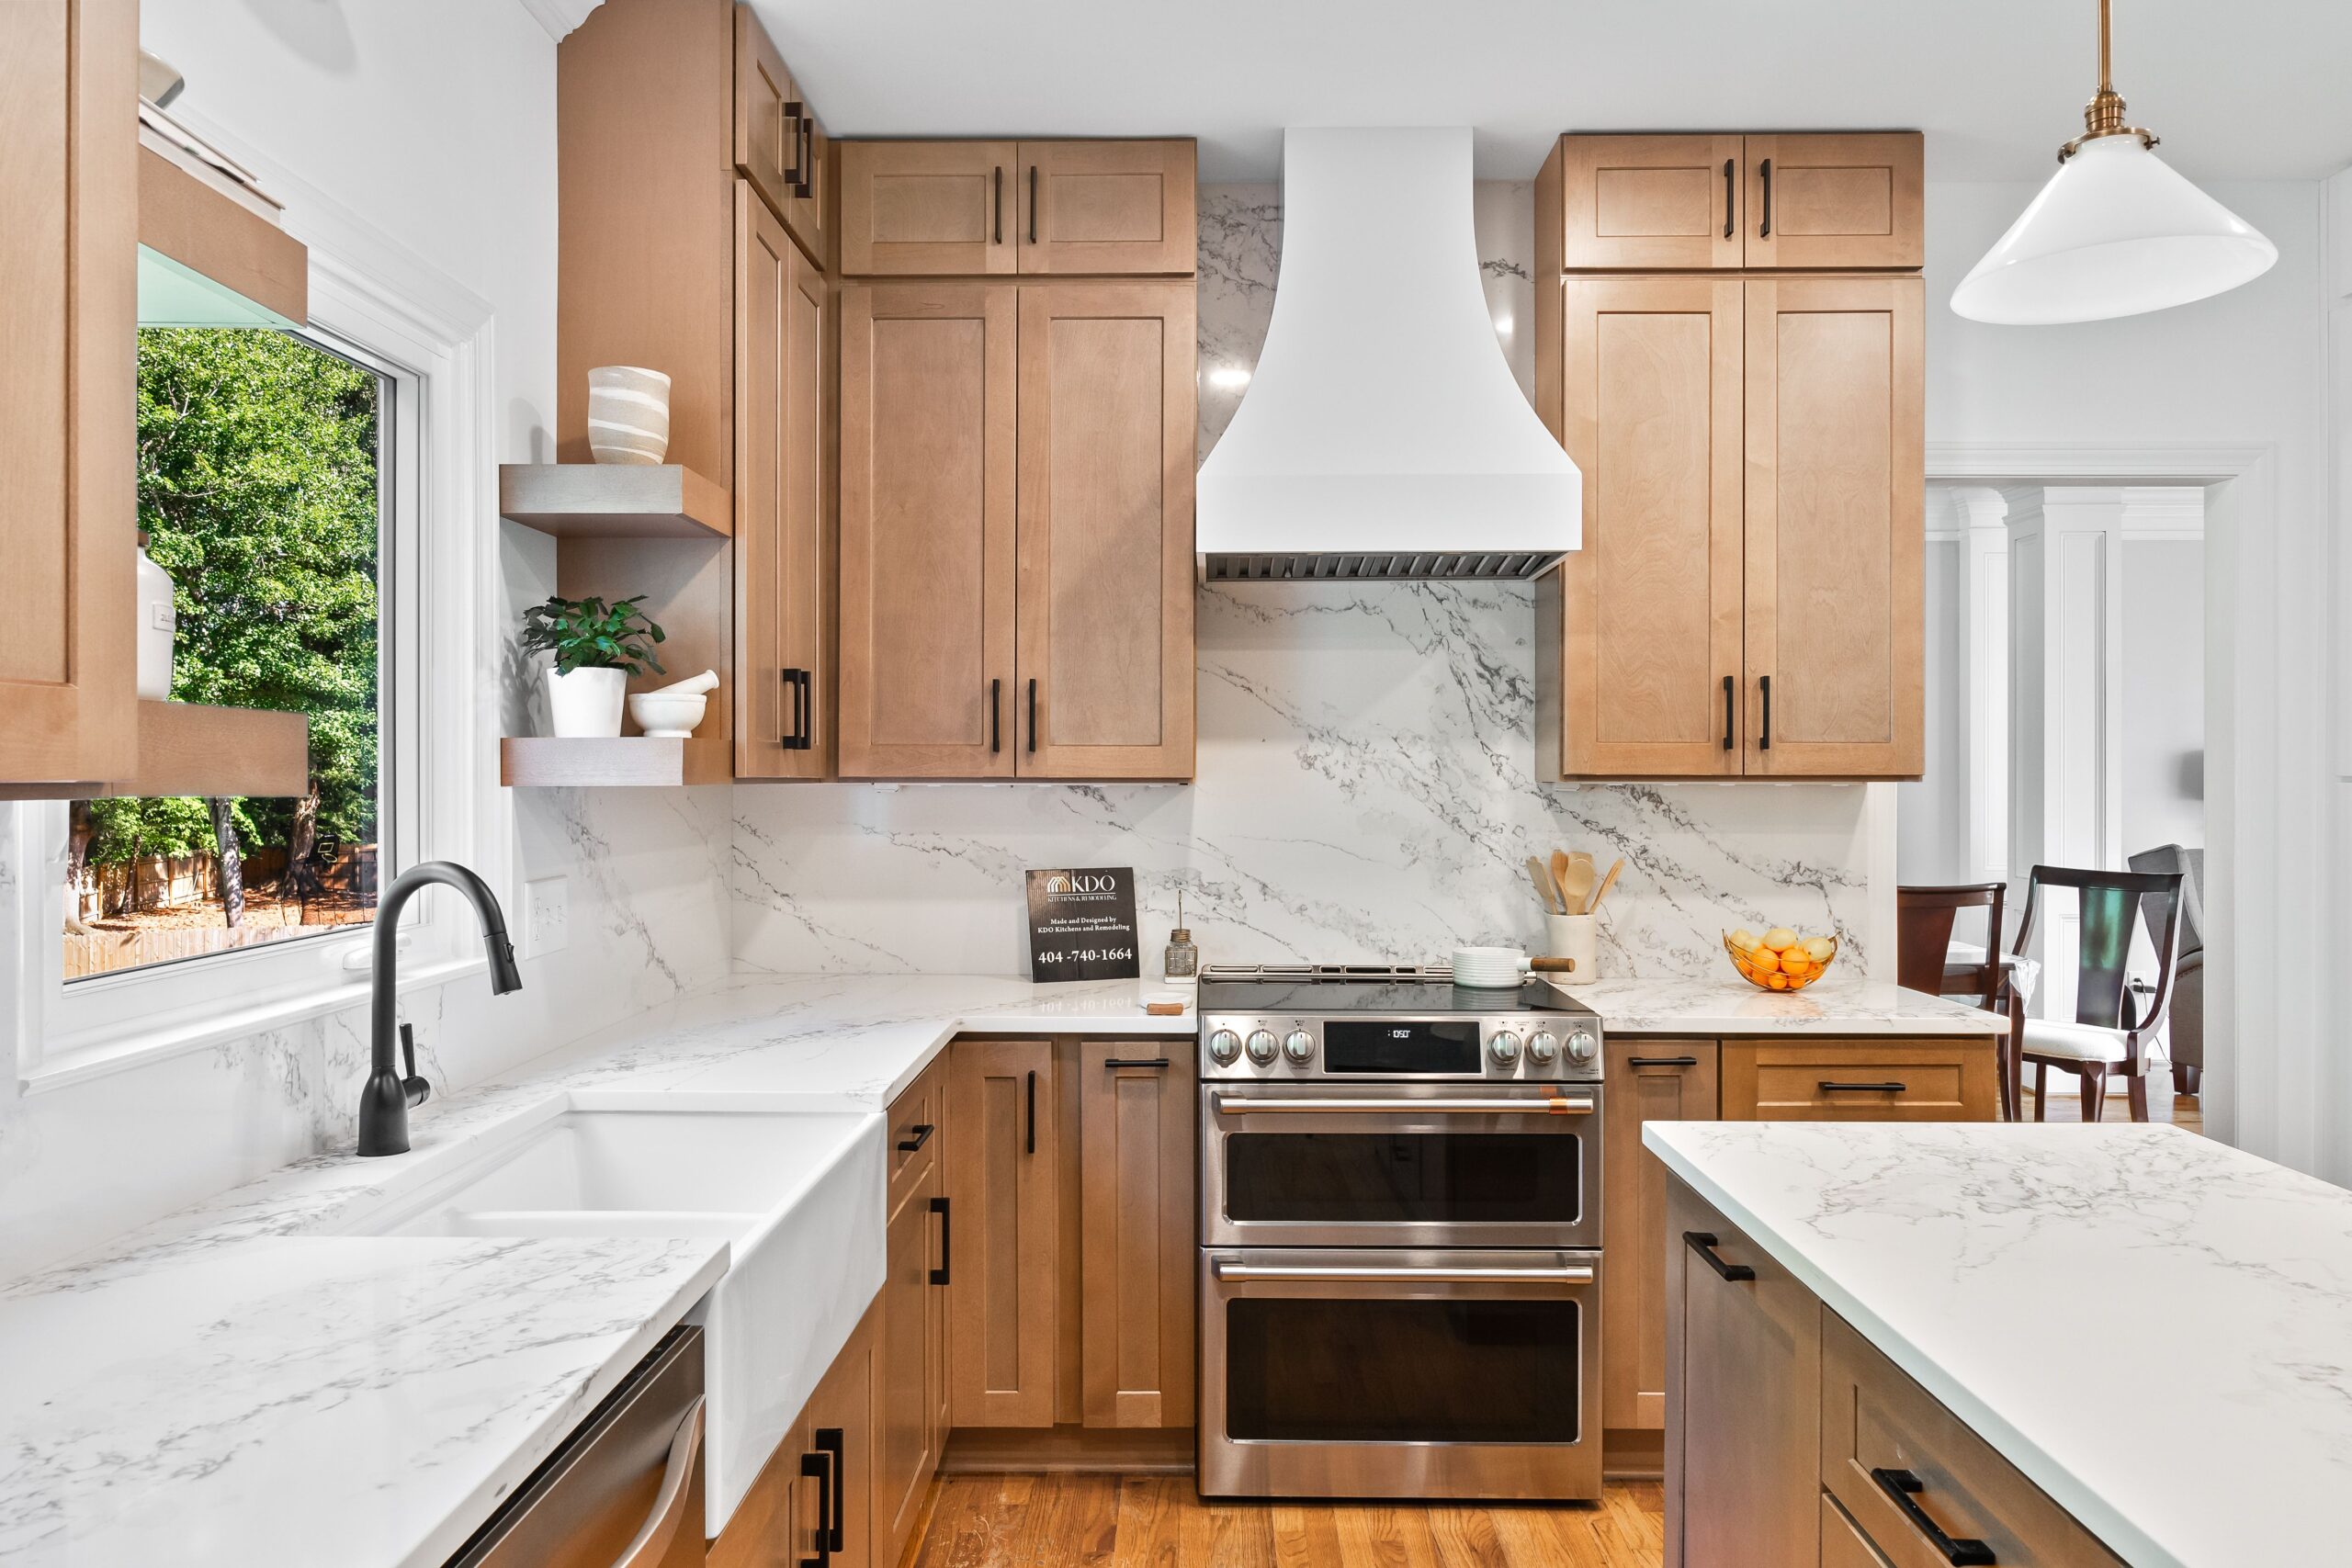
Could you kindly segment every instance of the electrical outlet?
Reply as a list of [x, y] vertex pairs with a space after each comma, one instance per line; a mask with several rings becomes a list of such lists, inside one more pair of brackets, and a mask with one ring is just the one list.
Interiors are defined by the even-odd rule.
[[529, 881], [526, 884], [520, 946], [521, 957], [530, 960], [563, 950], [568, 944], [569, 924], [569, 899], [568, 878], [560, 874]]

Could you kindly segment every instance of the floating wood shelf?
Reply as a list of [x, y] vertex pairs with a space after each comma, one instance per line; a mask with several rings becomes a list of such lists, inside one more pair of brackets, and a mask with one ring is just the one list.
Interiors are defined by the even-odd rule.
[[503, 464], [500, 470], [501, 514], [508, 519], [558, 537], [723, 539], [731, 536], [731, 515], [727, 490], [693, 469], [678, 465], [571, 464]]
[[682, 739], [628, 737], [615, 739], [504, 738], [501, 746], [501, 784], [510, 787], [573, 787], [668, 786], [729, 783], [732, 778], [731, 741], [724, 735], [703, 735]]

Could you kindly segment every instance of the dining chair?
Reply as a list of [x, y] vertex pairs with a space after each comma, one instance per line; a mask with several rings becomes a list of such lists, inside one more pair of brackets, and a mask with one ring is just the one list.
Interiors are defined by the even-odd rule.
[[[2073, 1020], [2030, 1019], [2015, 1009], [2011, 1021], [2016, 1058], [2034, 1065], [2034, 1120], [2044, 1120], [2043, 1094], [2048, 1067], [2056, 1066], [2080, 1075], [2083, 1121], [2101, 1121], [2107, 1079], [2114, 1072], [2125, 1076], [2132, 1120], [2148, 1121], [2145, 1043], [2162, 1026], [2171, 999], [2182, 913], [2182, 874], [2176, 872], [2137, 873], [2036, 865], [2030, 874], [2026, 902], [2013, 952], [2025, 954], [2042, 908], [2044, 888], [2071, 888], [2077, 899], [2076, 987]], [[2126, 973], [2133, 931], [2144, 919], [2159, 964], [2154, 988], [2143, 1012]]]
[[2201, 906], [2203, 851], [2170, 843], [2127, 856], [2130, 869], [2142, 872], [2174, 871], [2183, 872], [2181, 931], [2176, 961], [2173, 997], [2167, 1016], [2166, 1046], [2177, 1094], [2199, 1095], [2203, 1063], [2204, 969], [2203, 914]]
[[[2007, 1014], [2014, 1010], [2001, 949], [2006, 883], [1994, 882], [1979, 884], [1904, 886], [1897, 888], [1897, 983], [1904, 987], [1937, 996], [1971, 998], [1993, 1010]], [[1954, 964], [1950, 956], [1954, 923], [1961, 909], [1987, 908], [1987, 933], [1982, 964]], [[2003, 1031], [1998, 1050], [1999, 1101], [2004, 1119], [2018, 1120], [2018, 1069], [2013, 1032]]]

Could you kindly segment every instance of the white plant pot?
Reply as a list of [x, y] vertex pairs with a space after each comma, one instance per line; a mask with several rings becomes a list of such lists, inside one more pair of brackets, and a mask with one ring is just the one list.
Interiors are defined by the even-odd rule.
[[582, 668], [566, 674], [551, 668], [548, 673], [552, 734], [558, 738], [617, 738], [620, 733], [627, 679], [626, 671], [609, 668]]

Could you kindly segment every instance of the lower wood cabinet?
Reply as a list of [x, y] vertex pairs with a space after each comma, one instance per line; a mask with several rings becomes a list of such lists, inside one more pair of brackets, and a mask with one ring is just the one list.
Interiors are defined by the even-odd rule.
[[1722, 1116], [1724, 1120], [1989, 1121], [1996, 1119], [1998, 1101], [1997, 1056], [1994, 1035], [1894, 1040], [1790, 1037], [1773, 1041], [1725, 1041], [1722, 1049]]
[[886, 1558], [874, 1533], [877, 1304], [862, 1320], [708, 1552], [707, 1568], [798, 1568], [809, 1562], [825, 1561], [832, 1568], [895, 1568], [896, 1558]]
[[876, 1568], [899, 1561], [919, 1522], [946, 1436], [948, 1288], [952, 1276], [952, 1212], [944, 1196], [944, 1116], [946, 1063], [943, 1057], [893, 1105], [888, 1124], [890, 1170], [885, 1284], [879, 1300], [875, 1357], [872, 1512]]
[[1053, 1424], [1057, 1340], [1057, 1137], [1055, 1058], [1050, 1040], [958, 1041], [951, 1046], [947, 1098], [952, 1129], [947, 1189], [956, 1235], [949, 1301], [950, 1412], [956, 1426], [998, 1427], [1048, 1427]]
[[1631, 1038], [1606, 1041], [1603, 1104], [1603, 1229], [1609, 1263], [1603, 1277], [1603, 1426], [1610, 1429], [1660, 1429], [1664, 1427], [1666, 1393], [1666, 1168], [1641, 1145], [1641, 1126], [1651, 1121], [1717, 1120], [1719, 1046], [1715, 1041]]
[[1093, 1427], [1182, 1427], [1193, 1424], [1196, 1290], [1195, 1199], [1197, 1086], [1193, 1041], [1186, 1037], [1148, 1043], [1089, 1042], [1079, 1045], [1081, 1222], [1079, 1250], [1083, 1423]]

